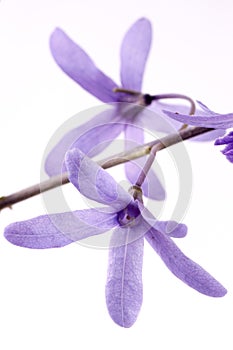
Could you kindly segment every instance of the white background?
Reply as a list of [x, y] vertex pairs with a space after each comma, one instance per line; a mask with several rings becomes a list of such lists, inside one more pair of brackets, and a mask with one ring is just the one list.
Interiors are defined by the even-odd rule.
[[[192, 201], [184, 220], [189, 227], [189, 235], [182, 241], [177, 242], [184, 252], [212, 273], [230, 292], [222, 299], [208, 298], [187, 287], [170, 273], [152, 249], [146, 243], [143, 275], [144, 285], [144, 301], [138, 320], [131, 329], [122, 329], [112, 322], [106, 309], [104, 292], [107, 264], [107, 251], [90, 249], [74, 244], [61, 249], [38, 251], [15, 247], [0, 237], [0, 348], [5, 350], [24, 349], [133, 349], [219, 349], [230, 350], [233, 346], [232, 326], [233, 316], [233, 264], [232, 185], [233, 165], [227, 162], [216, 147], [211, 144], [188, 143], [187, 148], [192, 162], [194, 179]], [[47, 1], [11, 0], [0, 0], [0, 168], [0, 195], [7, 195], [39, 181], [42, 155], [51, 135], [65, 120], [81, 110], [97, 105], [98, 101], [87, 93], [61, 72], [52, 59], [48, 44], [49, 37], [55, 26], [60, 26], [89, 53], [99, 67], [119, 83], [119, 48], [124, 34], [134, 21], [143, 16], [149, 17], [153, 25], [153, 44], [144, 79], [144, 91], [153, 93], [174, 92], [184, 93], [202, 101], [217, 112], [233, 111], [232, 91], [233, 71], [233, 6], [232, 0], [179, 0], [109, 1], [105, 0], [91, 1], [51, 0]], [[5, 209], [0, 213], [0, 230], [12, 222], [46, 213], [39, 196], [14, 206], [13, 210]], [[77, 202], [77, 208], [81, 208], [83, 203]]]

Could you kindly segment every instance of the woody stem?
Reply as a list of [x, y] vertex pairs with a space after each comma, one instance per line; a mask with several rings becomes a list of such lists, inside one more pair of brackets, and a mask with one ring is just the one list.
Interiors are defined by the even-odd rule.
[[[119, 153], [101, 161], [97, 163], [105, 169], [142, 157], [148, 154], [153, 150], [150, 162], [154, 159], [154, 151], [158, 152], [160, 150], [180, 142], [183, 140], [189, 139], [207, 132], [215, 130], [211, 128], [195, 127], [190, 127], [179, 131], [179, 133], [172, 134], [158, 140], [150, 142], [132, 149], [126, 152]], [[6, 196], [0, 197], [0, 210], [11, 206], [24, 200], [28, 199], [41, 193], [60, 186], [69, 182], [68, 175], [67, 173], [63, 173], [63, 174], [52, 177], [49, 179], [40, 183], [24, 189], [10, 195]], [[149, 162], [148, 167], [149, 169]]]

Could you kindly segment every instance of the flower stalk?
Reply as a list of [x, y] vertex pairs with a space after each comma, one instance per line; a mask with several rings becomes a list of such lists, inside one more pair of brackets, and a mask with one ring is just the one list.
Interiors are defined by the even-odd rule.
[[[213, 128], [195, 127], [190, 127], [179, 131], [179, 133], [175, 133], [164, 137], [159, 140], [156, 140], [137, 147], [125, 152], [122, 152], [105, 159], [101, 160], [98, 164], [105, 169], [142, 157], [150, 153], [154, 146], [156, 145], [158, 151], [183, 141], [194, 137], [214, 130]], [[0, 210], [7, 208], [11, 208], [15, 204], [30, 198], [44, 192], [68, 183], [69, 181], [67, 173], [63, 173], [63, 174], [52, 177], [47, 180], [24, 189], [7, 196], [0, 197]]]

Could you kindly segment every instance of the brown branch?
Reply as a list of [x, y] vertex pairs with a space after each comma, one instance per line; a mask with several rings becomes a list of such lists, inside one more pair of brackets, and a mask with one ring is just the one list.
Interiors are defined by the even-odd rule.
[[[190, 127], [181, 130], [177, 133], [166, 136], [158, 140], [150, 142], [132, 149], [126, 152], [123, 152], [102, 160], [97, 163], [105, 169], [139, 158], [144, 156], [150, 153], [151, 148], [156, 144], [160, 143], [160, 150], [185, 140], [189, 139], [207, 132], [213, 131], [214, 129], [199, 127]], [[68, 175], [67, 173], [63, 173], [63, 174], [52, 177], [47, 180], [19, 191], [7, 196], [0, 197], [0, 210], [6, 208], [11, 208], [12, 205], [28, 199], [41, 193], [60, 186], [69, 182]]]

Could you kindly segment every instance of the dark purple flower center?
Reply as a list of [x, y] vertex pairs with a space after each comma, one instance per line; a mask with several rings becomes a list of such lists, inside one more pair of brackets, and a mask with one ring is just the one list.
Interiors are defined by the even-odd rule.
[[145, 106], [149, 106], [153, 101], [154, 100], [153, 96], [152, 96], [148, 94], [145, 94], [142, 96]]
[[127, 207], [119, 212], [118, 211], [118, 215], [117, 219], [120, 226], [133, 226], [136, 224], [136, 220], [139, 215], [140, 215], [140, 210], [139, 212], [138, 206], [135, 202], [131, 202]]

